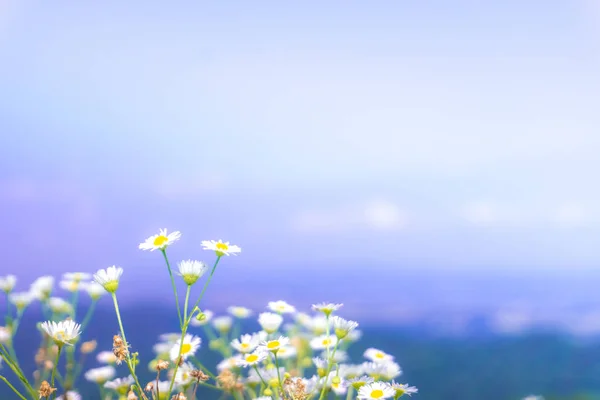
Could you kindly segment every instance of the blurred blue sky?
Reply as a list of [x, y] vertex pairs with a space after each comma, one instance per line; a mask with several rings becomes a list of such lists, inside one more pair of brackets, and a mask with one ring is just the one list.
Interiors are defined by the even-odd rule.
[[204, 2], [102, 1], [0, 1], [0, 159], [1, 273], [18, 271], [32, 277], [44, 271], [94, 270], [111, 264], [140, 265], [159, 260], [139, 252], [136, 244], [163, 227], [184, 231], [177, 255], [201, 258], [200, 239], [222, 238], [240, 245], [245, 251], [232, 268], [260, 271], [267, 269], [369, 268], [419, 270], [590, 270], [599, 264], [600, 204], [599, 169], [600, 127], [600, 3], [593, 0], [476, 2], [458, 1]]

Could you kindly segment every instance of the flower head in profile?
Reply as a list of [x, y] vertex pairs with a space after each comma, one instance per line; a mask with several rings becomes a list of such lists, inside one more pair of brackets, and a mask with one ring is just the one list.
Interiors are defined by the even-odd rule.
[[334, 331], [338, 339], [343, 339], [352, 331], [358, 326], [358, 323], [354, 321], [346, 320], [338, 316], [333, 316], [332, 320]]
[[230, 245], [229, 242], [222, 242], [221, 240], [217, 241], [211, 240], [206, 240], [201, 242], [204, 250], [210, 250], [215, 251], [216, 255], [219, 257], [225, 256], [234, 255], [241, 252], [241, 247], [234, 245]]
[[199, 312], [195, 317], [191, 319], [190, 324], [193, 326], [203, 326], [209, 323], [212, 319], [214, 315], [213, 311], [208, 310], [204, 310], [204, 311]]
[[357, 376], [350, 379], [349, 378], [349, 382], [355, 390], [358, 390], [365, 385], [375, 382], [373, 378], [366, 375], [361, 375], [363, 376]]
[[12, 275], [8, 275], [6, 276], [0, 277], [0, 290], [4, 291], [6, 293], [10, 293], [14, 288], [16, 284], [17, 279], [16, 276]]
[[106, 269], [100, 269], [94, 276], [94, 281], [102, 286], [107, 292], [111, 293], [115, 293], [118, 288], [119, 284], [120, 278], [123, 272], [123, 268], [112, 266]]
[[335, 303], [320, 303], [312, 305], [312, 309], [316, 311], [319, 311], [323, 313], [327, 316], [331, 315], [332, 313], [336, 311], [344, 305], [340, 303], [337, 304]]
[[364, 353], [364, 357], [376, 363], [385, 363], [390, 362], [394, 360], [394, 357], [378, 349], [372, 348], [368, 348]]
[[48, 305], [50, 309], [53, 313], [62, 314], [71, 314], [73, 311], [73, 306], [68, 302], [61, 298], [55, 297], [51, 297], [48, 301]]
[[79, 282], [88, 280], [92, 277], [89, 273], [81, 272], [75, 272], [73, 273], [67, 273], [63, 274], [63, 279], [66, 280], [75, 281]]
[[11, 340], [12, 336], [10, 328], [2, 326], [0, 326], [0, 344], [4, 344], [9, 342]]
[[144, 250], [148, 250], [152, 251], [157, 250], [165, 250], [168, 246], [172, 244], [176, 241], [180, 239], [181, 233], [177, 231], [168, 234], [166, 229], [160, 229], [159, 234], [152, 236], [148, 238], [144, 242], [139, 245], [139, 249]]
[[215, 317], [212, 321], [213, 325], [218, 331], [222, 333], [226, 333], [230, 330], [233, 323], [233, 321], [232, 317], [225, 315], [223, 316]]
[[97, 354], [96, 358], [99, 363], [108, 364], [114, 364], [117, 360], [117, 358], [112, 351], [102, 351]]
[[267, 312], [259, 314], [258, 321], [264, 331], [270, 334], [276, 332], [279, 328], [283, 321], [283, 317], [281, 315]]
[[80, 281], [70, 280], [61, 280], [59, 283], [59, 287], [69, 292], [73, 293], [79, 290], [80, 288]]
[[85, 373], [85, 377], [88, 381], [100, 384], [103, 384], [109, 380], [114, 378], [116, 371], [114, 367], [110, 366], [103, 366], [105, 367], [94, 368], [89, 370]]
[[394, 396], [396, 392], [389, 383], [381, 382], [375, 382], [366, 384], [359, 389], [357, 399], [366, 400], [370, 400], [372, 399], [377, 400], [389, 398]]
[[199, 337], [188, 334], [184, 335], [183, 345], [180, 338], [173, 346], [170, 351], [170, 357], [172, 361], [177, 361], [181, 357], [184, 361], [189, 357], [194, 355], [199, 348], [201, 343], [201, 339]]
[[179, 274], [183, 279], [185, 283], [189, 286], [193, 285], [208, 269], [208, 265], [203, 262], [194, 260], [186, 260], [178, 263]]
[[109, 381], [104, 384], [104, 388], [110, 389], [116, 392], [121, 395], [125, 395], [129, 389], [131, 385], [135, 382], [133, 377], [130, 375], [125, 378], [119, 378]]
[[62, 395], [56, 398], [56, 400], [82, 400], [82, 397], [78, 392], [70, 390], [68, 391]]
[[269, 302], [267, 307], [272, 311], [281, 314], [292, 313], [296, 312], [296, 308], [288, 303], [282, 300], [278, 300], [280, 301], [275, 301]]
[[237, 318], [238, 318], [242, 319], [247, 318], [252, 315], [252, 311], [249, 309], [244, 307], [238, 306], [229, 306], [227, 310], [230, 314]]
[[50, 276], [43, 276], [38, 278], [31, 284], [30, 289], [31, 292], [34, 293], [36, 298], [42, 300], [48, 299], [53, 289], [54, 283], [54, 277]]
[[413, 394], [418, 392], [417, 388], [413, 386], [409, 386], [408, 384], [401, 384], [397, 383], [393, 380], [391, 384], [392, 387], [395, 391], [395, 398], [398, 398], [406, 394], [410, 396]]
[[77, 324], [71, 320], [66, 320], [58, 322], [52, 321], [47, 321], [41, 324], [41, 327], [46, 333], [58, 346], [62, 346], [64, 344], [68, 345], [72, 345], [77, 339], [80, 334], [81, 325]]
[[243, 355], [240, 359], [237, 360], [237, 366], [247, 367], [254, 366], [259, 364], [267, 358], [267, 353], [259, 348], [258, 350], [252, 353]]
[[35, 293], [30, 291], [28, 292], [23, 292], [11, 293], [9, 296], [9, 300], [15, 305], [18, 310], [22, 310], [30, 304], [37, 298]]
[[81, 288], [86, 291], [92, 300], [97, 300], [102, 296], [106, 294], [104, 287], [96, 282], [81, 282]]

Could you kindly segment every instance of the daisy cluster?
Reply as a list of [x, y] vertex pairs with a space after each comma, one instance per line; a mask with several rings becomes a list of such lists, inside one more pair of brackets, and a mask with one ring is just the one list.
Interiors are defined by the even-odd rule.
[[[361, 338], [357, 323], [337, 315], [343, 304], [323, 303], [313, 305], [310, 313], [301, 312], [283, 300], [269, 302], [265, 310], [258, 313], [242, 306], [230, 306], [225, 315], [216, 315], [203, 307], [202, 299], [222, 259], [241, 252], [241, 248], [227, 242], [210, 240], [200, 242], [203, 249], [211, 251], [215, 257], [210, 264], [197, 260], [182, 260], [172, 265], [166, 250], [181, 238], [181, 234], [163, 229], [140, 244], [139, 249], [162, 254], [174, 294], [173, 299], [179, 322], [177, 331], [161, 335], [154, 347], [154, 356], [140, 355], [126, 337], [126, 322], [121, 319], [117, 295], [124, 269], [113, 265], [92, 274], [81, 272], [64, 274], [57, 287], [67, 296], [55, 296], [54, 278], [49, 276], [38, 278], [26, 292], [14, 292], [16, 276], [0, 277], [0, 288], [6, 295], [10, 305], [6, 317], [6, 324], [0, 328], [0, 356], [16, 376], [17, 387], [5, 380], [20, 399], [59, 399], [78, 400], [82, 398], [76, 387], [81, 377], [95, 384], [102, 400], [178, 400], [197, 399], [197, 388], [204, 387], [236, 400], [269, 399], [294, 400], [323, 399], [343, 396], [347, 399], [395, 399], [418, 392], [416, 388], [396, 381], [402, 371], [392, 355], [375, 348], [367, 348], [360, 363], [351, 362], [347, 350]], [[45, 318], [38, 326], [41, 342], [35, 360], [38, 368], [31, 379], [20, 367], [13, 344], [23, 313], [35, 301], [39, 301]], [[96, 350], [96, 341], [82, 341], [93, 315], [96, 302], [106, 293], [113, 301], [117, 330], [112, 339], [113, 348], [96, 353], [97, 367], [82, 372], [82, 360]], [[223, 358], [213, 369], [205, 365], [197, 350], [205, 345]], [[77, 315], [79, 295], [85, 291], [92, 301], [84, 316]], [[255, 332], [243, 333], [244, 323], [254, 317], [261, 328]], [[140, 365], [147, 365], [154, 378], [147, 381], [148, 372], [140, 373]], [[178, 293], [176, 278], [185, 284], [185, 293]], [[199, 281], [203, 281], [202, 290], [196, 290]]]

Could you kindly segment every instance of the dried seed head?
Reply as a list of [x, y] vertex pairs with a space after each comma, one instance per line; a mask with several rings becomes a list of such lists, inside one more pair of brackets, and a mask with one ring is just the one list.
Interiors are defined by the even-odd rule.
[[40, 347], [37, 352], [35, 356], [35, 361], [37, 365], [42, 365], [42, 363], [46, 360], [47, 352], [45, 348], [41, 347]]
[[209, 376], [202, 371], [198, 370], [192, 370], [189, 375], [198, 381], [207, 381], [209, 378]]
[[83, 342], [80, 348], [81, 353], [86, 354], [92, 353], [96, 349], [97, 345], [97, 342], [94, 340], [91, 341]]
[[44, 368], [47, 370], [52, 370], [54, 366], [54, 363], [52, 361], [48, 360], [47, 359], [44, 363]]
[[145, 387], [144, 391], [149, 392], [153, 391], [154, 387], [154, 383], [153, 382], [149, 382]]
[[237, 382], [235, 377], [233, 373], [229, 370], [224, 370], [217, 376], [217, 380], [221, 386], [222, 387], [227, 391], [230, 391], [235, 388]]
[[56, 388], [52, 388], [48, 382], [44, 380], [41, 384], [38, 393], [39, 391], [40, 398], [47, 397], [49, 397], [55, 390], [56, 392]]
[[120, 335], [114, 335], [113, 340], [113, 353], [117, 359], [116, 362], [117, 365], [121, 364], [121, 362], [126, 360], [127, 359], [128, 351], [127, 346], [123, 340]]
[[136, 394], [135, 394], [133, 390], [130, 390], [127, 397], [127, 400], [138, 400], [138, 398]]
[[164, 370], [168, 369], [169, 365], [169, 362], [164, 360], [158, 360], [158, 361], [155, 368], [158, 371]]

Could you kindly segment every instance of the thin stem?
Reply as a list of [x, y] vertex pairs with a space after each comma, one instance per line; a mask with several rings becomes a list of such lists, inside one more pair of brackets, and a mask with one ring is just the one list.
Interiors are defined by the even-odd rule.
[[72, 307], [72, 314], [71, 316], [73, 320], [76, 320], [77, 307], [79, 295], [79, 288], [80, 282], [77, 282], [77, 290], [74, 291], [72, 295], [72, 301], [71, 299]]
[[198, 299], [192, 308], [193, 311], [199, 304], [211, 280], [214, 274], [218, 264], [222, 256], [218, 256], [212, 269], [211, 273], [204, 286], [202, 290]]
[[333, 359], [337, 350], [337, 348], [341, 340], [337, 340], [335, 345], [333, 351], [331, 355], [331, 358], [328, 358], [328, 366], [327, 371], [325, 377], [325, 381], [320, 395], [319, 400], [323, 399], [329, 378], [330, 373], [333, 365]]
[[[58, 345], [58, 349], [55, 363], [53, 367], [51, 379], [51, 387], [54, 388], [56, 370], [57, 370], [60, 357], [62, 349], [62, 345]], [[54, 391], [53, 395], [53, 399], [57, 398], [56, 397], [56, 391]]]
[[[326, 314], [326, 330], [327, 340], [329, 340], [330, 334], [330, 329], [329, 314]], [[329, 362], [330, 354], [330, 350], [328, 345], [327, 347], [327, 359]]]
[[89, 323], [93, 315], [97, 303], [97, 299], [92, 299], [91, 305], [90, 306], [87, 312], [81, 325], [81, 331], [83, 332]]
[[156, 399], [159, 399], [159, 380], [160, 370], [158, 370], [156, 378]]
[[26, 397], [25, 397], [11, 384], [4, 376], [0, 375], [0, 379], [4, 381], [21, 399], [26, 400], [27, 400]]
[[268, 387], [268, 385], [260, 373], [256, 365], [254, 365], [254, 368], [257, 373], [257, 374], [261, 380], [264, 386], [264, 387]]
[[281, 378], [279, 365], [277, 356], [276, 352], [274, 352], [275, 364], [276, 366], [278, 379], [279, 385], [282, 391], [283, 391], [282, 381]]
[[[129, 349], [127, 349], [126, 356], [126, 362], [132, 376], [137, 386], [138, 386], [139, 392], [142, 398], [147, 400], [147, 399], [139, 382], [132, 365]], [[124, 330], [121, 318], [118, 304], [115, 292], [111, 293], [113, 300], [114, 305], [121, 333], [125, 346], [129, 347], [126, 339]]]
[[181, 314], [177, 291], [175, 283], [170, 265], [166, 252], [166, 249], [161, 249], [161, 251], [163, 255], [168, 268], [168, 270], [170, 277], [175, 297], [178, 316], [180, 327], [181, 329], [183, 326], [183, 322]]
[[179, 367], [182, 349], [189, 322], [187, 316], [188, 305], [191, 288], [191, 284], [187, 286], [185, 301], [184, 316], [185, 321], [182, 328], [182, 332], [180, 340], [180, 345], [178, 355], [176, 362], [174, 372], [171, 381], [168, 396], [171, 392], [174, 384], [175, 377]]
[[200, 367], [200, 369], [204, 370], [211, 378], [216, 379], [216, 376], [195, 357], [190, 357], [190, 359]]
[[4, 345], [0, 342], [0, 356], [11, 369], [19, 379], [22, 383], [25, 388], [32, 394], [35, 399], [36, 396], [36, 392], [25, 377], [23, 372], [20, 368], [17, 362], [12, 359], [9, 353]]
[[350, 385], [348, 388], [346, 399], [347, 400], [351, 400], [352, 398], [353, 391], [353, 387]]

